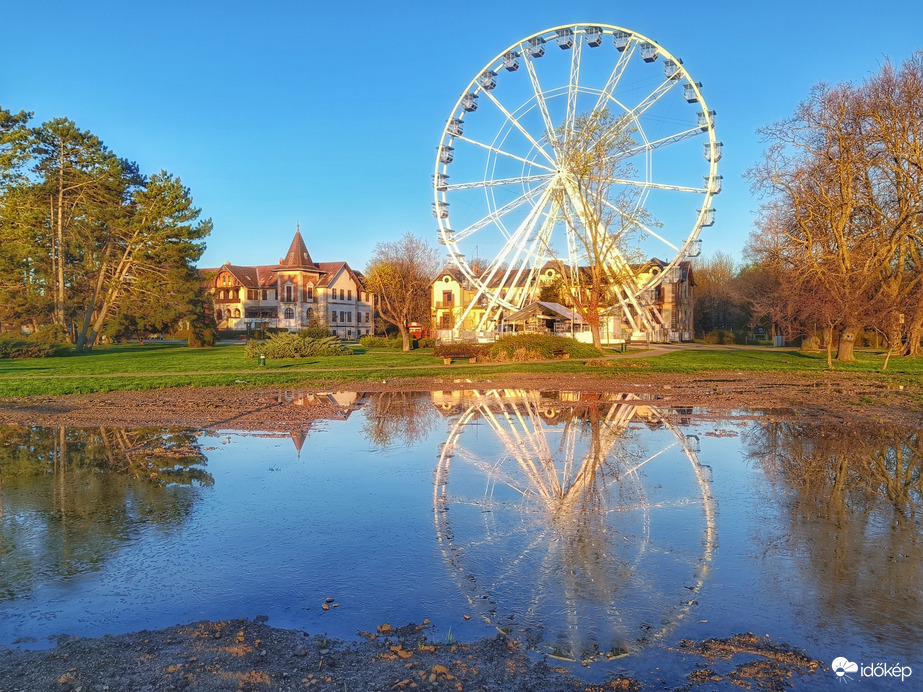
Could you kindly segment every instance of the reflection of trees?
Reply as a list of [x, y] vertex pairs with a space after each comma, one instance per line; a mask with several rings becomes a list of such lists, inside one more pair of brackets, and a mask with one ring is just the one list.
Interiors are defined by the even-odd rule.
[[826, 620], [858, 622], [877, 631], [885, 629], [917, 632], [923, 617], [923, 547], [918, 527], [923, 501], [923, 432], [884, 425], [851, 425], [769, 422], [749, 437], [750, 456], [759, 461], [771, 479], [784, 484], [792, 491], [790, 534], [796, 545], [796, 554], [806, 556], [810, 579], [806, 587], [820, 594], [817, 606]]
[[421, 441], [437, 424], [439, 416], [433, 405], [429, 392], [391, 392], [368, 394], [367, 398], [363, 434], [375, 447], [387, 447], [394, 444], [413, 445]]
[[66, 578], [97, 568], [145, 523], [174, 528], [188, 516], [196, 496], [192, 485], [211, 485], [214, 479], [201, 467], [206, 460], [197, 446], [195, 432], [146, 428], [137, 430], [45, 428], [0, 425], [0, 583], [5, 584], [0, 599], [15, 598], [32, 590], [40, 580]]
[[[676, 607], [690, 582], [698, 588], [706, 576], [714, 545], [713, 508], [692, 446], [661, 413], [636, 396], [604, 393], [558, 393], [499, 390], [484, 393], [470, 392], [465, 406], [438, 403], [455, 417], [435, 474], [434, 504], [437, 534], [448, 563], [459, 576], [462, 589], [487, 620], [493, 622], [500, 606], [522, 625], [527, 622], [548, 630], [540, 636], [546, 650], [555, 655], [584, 660], [620, 654], [661, 635], [685, 615], [686, 606]], [[699, 503], [703, 546], [698, 551], [661, 545], [650, 527]], [[674, 487], [694, 496], [675, 496], [647, 480], [648, 464], [675, 446], [685, 455], [681, 467], [693, 471]], [[639, 424], [652, 429], [665, 428], [675, 436], [653, 454], [634, 430]], [[655, 556], [660, 574], [644, 574], [647, 552]], [[647, 624], [645, 632], [638, 632], [641, 617]], [[491, 434], [476, 434], [486, 424]]]

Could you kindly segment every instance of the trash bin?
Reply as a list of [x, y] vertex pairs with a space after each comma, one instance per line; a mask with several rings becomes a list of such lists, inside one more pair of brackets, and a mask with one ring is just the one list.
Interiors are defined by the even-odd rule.
[[264, 367], [266, 364], [266, 358], [265, 354], [261, 353], [259, 354], [258, 355], [258, 367]]
[[781, 335], [773, 336], [773, 347], [785, 347], [785, 337]]

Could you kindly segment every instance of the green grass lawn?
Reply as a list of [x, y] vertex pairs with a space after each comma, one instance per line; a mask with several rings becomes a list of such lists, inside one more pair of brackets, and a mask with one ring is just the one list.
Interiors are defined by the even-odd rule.
[[[139, 390], [173, 386], [326, 384], [356, 380], [383, 380], [399, 377], [482, 377], [497, 373], [594, 373], [608, 377], [623, 376], [631, 372], [690, 373], [709, 371], [821, 372], [826, 370], [825, 354], [803, 354], [789, 350], [685, 350], [652, 357], [630, 357], [617, 360], [614, 367], [590, 366], [579, 360], [566, 360], [551, 362], [474, 365], [458, 364], [447, 367], [428, 348], [406, 353], [389, 349], [364, 349], [356, 346], [354, 356], [270, 360], [265, 368], [258, 367], [256, 359], [245, 358], [243, 345], [220, 345], [213, 348], [194, 349], [175, 344], [150, 343], [98, 347], [86, 354], [34, 360], [0, 360], [0, 396], [46, 395], [121, 390]], [[891, 359], [886, 377], [916, 383], [923, 381], [923, 359]], [[855, 363], [836, 365], [839, 372], [879, 373], [883, 362], [881, 353], [859, 352]]]

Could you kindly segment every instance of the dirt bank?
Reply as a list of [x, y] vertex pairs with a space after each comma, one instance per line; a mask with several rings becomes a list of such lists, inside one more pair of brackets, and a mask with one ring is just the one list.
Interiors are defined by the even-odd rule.
[[581, 681], [580, 667], [563, 667], [560, 663], [527, 654], [517, 640], [501, 635], [469, 644], [439, 642], [429, 636], [426, 625], [409, 625], [394, 629], [386, 623], [357, 642], [337, 641], [299, 631], [272, 628], [258, 621], [198, 622], [185, 626], [93, 639], [60, 637], [56, 648], [42, 651], [17, 651], [0, 648], [0, 688], [6, 692], [56, 690], [67, 692], [196, 690], [210, 692], [229, 690], [386, 692], [392, 690], [431, 690], [491, 692], [586, 692], [672, 688], [783, 690], [805, 677], [823, 674], [821, 664], [800, 652], [750, 634], [703, 642], [679, 642], [676, 651], [664, 651], [664, 655], [681, 657], [684, 666], [674, 679], [645, 683], [614, 673], [598, 684]]
[[[643, 367], [622, 370], [616, 365], [611, 373], [576, 375], [495, 375], [476, 380], [458, 377], [432, 378], [402, 378], [384, 381], [343, 383], [325, 391], [381, 392], [434, 391], [461, 389], [544, 389], [631, 393], [653, 398], [663, 407], [703, 407], [717, 411], [752, 409], [786, 415], [820, 417], [846, 421], [859, 418], [915, 425], [923, 425], [923, 387], [894, 384], [888, 379], [843, 373], [817, 374], [715, 372], [700, 374], [661, 374], [645, 372]], [[297, 388], [185, 387], [136, 392], [117, 392], [49, 397], [0, 398], [0, 423], [88, 426], [178, 425], [197, 428], [254, 429], [278, 430], [313, 419], [336, 417], [342, 405], [322, 397], [311, 397], [310, 406], [296, 395], [314, 394], [322, 390], [314, 387]]]

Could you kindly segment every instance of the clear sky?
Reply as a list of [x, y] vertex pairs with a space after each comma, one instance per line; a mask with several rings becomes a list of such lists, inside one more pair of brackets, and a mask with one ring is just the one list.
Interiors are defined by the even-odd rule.
[[285, 252], [298, 222], [314, 261], [345, 261], [362, 270], [377, 242], [393, 240], [408, 231], [435, 241], [437, 225], [431, 210], [431, 176], [442, 128], [462, 90], [490, 59], [521, 38], [550, 27], [575, 22], [613, 24], [646, 35], [679, 57], [704, 90], [725, 150], [719, 167], [725, 190], [716, 198], [717, 224], [703, 231], [703, 255], [721, 249], [738, 255], [750, 230], [756, 204], [742, 175], [763, 151], [755, 128], [790, 115], [816, 82], [862, 81], [888, 59], [898, 64], [923, 46], [923, 3], [918, 0], [807, 0], [680, 2], [673, 1], [534, 0], [530, 2], [400, 0], [373, 2], [162, 0], [155, 2], [36, 0], [4, 3], [0, 15], [0, 107], [34, 111], [36, 123], [63, 116], [98, 135], [117, 155], [137, 161], [146, 174], [165, 169], [179, 176], [215, 226], [200, 266], [275, 263]]

